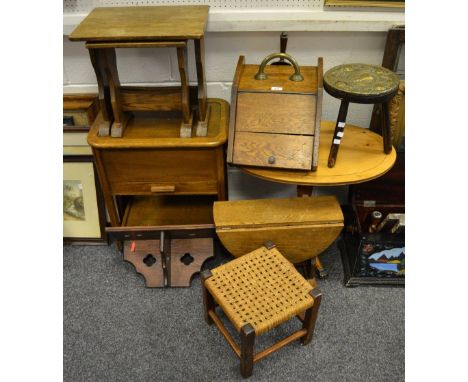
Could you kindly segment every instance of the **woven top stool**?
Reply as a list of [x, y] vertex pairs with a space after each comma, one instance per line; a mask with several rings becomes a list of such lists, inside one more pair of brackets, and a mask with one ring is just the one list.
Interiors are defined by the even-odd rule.
[[[240, 360], [241, 375], [245, 378], [252, 376], [253, 364], [286, 345], [300, 338], [303, 345], [307, 344], [311, 341], [321, 299], [321, 294], [318, 288], [313, 288], [294, 267], [275, 247], [274, 243], [268, 242], [265, 246], [209, 271], [202, 272], [202, 282], [205, 313], [205, 318], [208, 324], [214, 323], [223, 335]], [[301, 329], [270, 347], [254, 355], [255, 337], [270, 330], [296, 316], [304, 323]], [[215, 312], [216, 306], [223, 310], [229, 320], [240, 334], [240, 348], [236, 343]]]
[[328, 160], [328, 167], [333, 168], [337, 158], [339, 146], [343, 137], [345, 124], [349, 102], [364, 104], [380, 104], [382, 109], [382, 123], [383, 149], [386, 154], [390, 154], [392, 149], [391, 141], [392, 141], [388, 107], [388, 103], [397, 93], [400, 81], [398, 76], [390, 70], [380, 66], [371, 65], [358, 63], [359, 64], [346, 64], [337, 66], [332, 68], [326, 72], [323, 79], [324, 88], [331, 96], [341, 99], [341, 103], [336, 124]]

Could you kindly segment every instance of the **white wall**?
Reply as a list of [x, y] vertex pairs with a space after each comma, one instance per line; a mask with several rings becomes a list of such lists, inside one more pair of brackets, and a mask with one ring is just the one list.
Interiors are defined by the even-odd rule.
[[[324, 57], [324, 71], [338, 64], [357, 62], [380, 64], [382, 60], [386, 37], [386, 32], [290, 32], [287, 51], [295, 57], [301, 65], [315, 65], [319, 56]], [[279, 32], [207, 32], [206, 37], [206, 69], [208, 96], [222, 98], [229, 102], [231, 83], [239, 55], [245, 55], [247, 63], [259, 63], [268, 54], [279, 50]], [[174, 49], [119, 49], [117, 55], [121, 84], [160, 84], [177, 83], [178, 79], [177, 61]], [[63, 69], [64, 93], [97, 92], [96, 80], [84, 42], [71, 42], [64, 35], [63, 44], [64, 61]], [[295, 196], [295, 187], [264, 181], [242, 173], [234, 167], [230, 167], [228, 172], [230, 199]], [[349, 109], [347, 122], [364, 127], [369, 125], [372, 106], [352, 104]], [[335, 120], [338, 112], [339, 101], [324, 93], [322, 120]], [[315, 189], [314, 194], [335, 194], [342, 203], [346, 200], [346, 186]], [[195, 66], [193, 60], [193, 45], [190, 45], [190, 78], [196, 81]]]

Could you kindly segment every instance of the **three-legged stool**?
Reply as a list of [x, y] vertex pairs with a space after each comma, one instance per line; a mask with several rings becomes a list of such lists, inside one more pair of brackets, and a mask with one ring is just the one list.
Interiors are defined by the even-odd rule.
[[323, 79], [323, 84], [326, 91], [334, 97], [341, 99], [341, 103], [332, 142], [328, 160], [328, 167], [334, 167], [343, 135], [348, 108], [350, 102], [364, 104], [380, 104], [382, 108], [382, 125], [383, 149], [386, 154], [390, 154], [392, 149], [392, 141], [388, 107], [388, 102], [394, 97], [398, 90], [399, 82], [399, 77], [392, 71], [383, 67], [365, 64], [345, 64], [334, 67], [326, 72]]
[[[209, 271], [202, 272], [202, 281], [205, 318], [208, 324], [215, 324], [236, 354], [240, 359], [240, 368], [242, 376], [246, 378], [252, 375], [254, 363], [261, 360], [275, 351], [296, 340], [300, 339], [304, 346], [311, 341], [321, 300], [321, 294], [318, 288], [313, 288], [294, 267], [275, 247], [274, 243], [268, 242], [265, 246]], [[254, 348], [255, 338], [294, 317], [296, 315], [302, 322], [302, 328], [268, 348], [254, 355]], [[240, 334], [240, 347], [232, 338], [215, 312], [217, 304], [221, 308], [229, 320]]]

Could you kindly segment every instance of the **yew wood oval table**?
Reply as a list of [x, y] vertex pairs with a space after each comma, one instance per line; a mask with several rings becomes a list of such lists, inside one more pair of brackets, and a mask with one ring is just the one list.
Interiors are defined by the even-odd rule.
[[[334, 132], [335, 123], [331, 121], [321, 121], [318, 167], [316, 171], [304, 171], [249, 167], [240, 167], [243, 172], [270, 181], [297, 185], [298, 196], [311, 196], [313, 186], [338, 186], [354, 184], [373, 180], [383, 175], [391, 169], [396, 160], [396, 150], [392, 147], [388, 155], [382, 151], [383, 137], [367, 129], [346, 124], [346, 139], [342, 141], [340, 152], [340, 159], [333, 168], [328, 168], [328, 158], [329, 144]], [[321, 278], [328, 276], [317, 255], [315, 262], [315, 266]]]

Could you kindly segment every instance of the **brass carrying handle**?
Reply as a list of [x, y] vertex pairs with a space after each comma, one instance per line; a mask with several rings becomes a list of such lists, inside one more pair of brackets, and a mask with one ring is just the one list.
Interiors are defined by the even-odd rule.
[[264, 70], [268, 62], [275, 58], [285, 59], [291, 63], [294, 68], [295, 73], [288, 78], [292, 81], [297, 81], [295, 82], [303, 81], [304, 79], [300, 72], [300, 68], [298, 63], [293, 57], [286, 53], [272, 53], [263, 59], [260, 65], [259, 69], [254, 78], [257, 80], [266, 80], [268, 77]]

